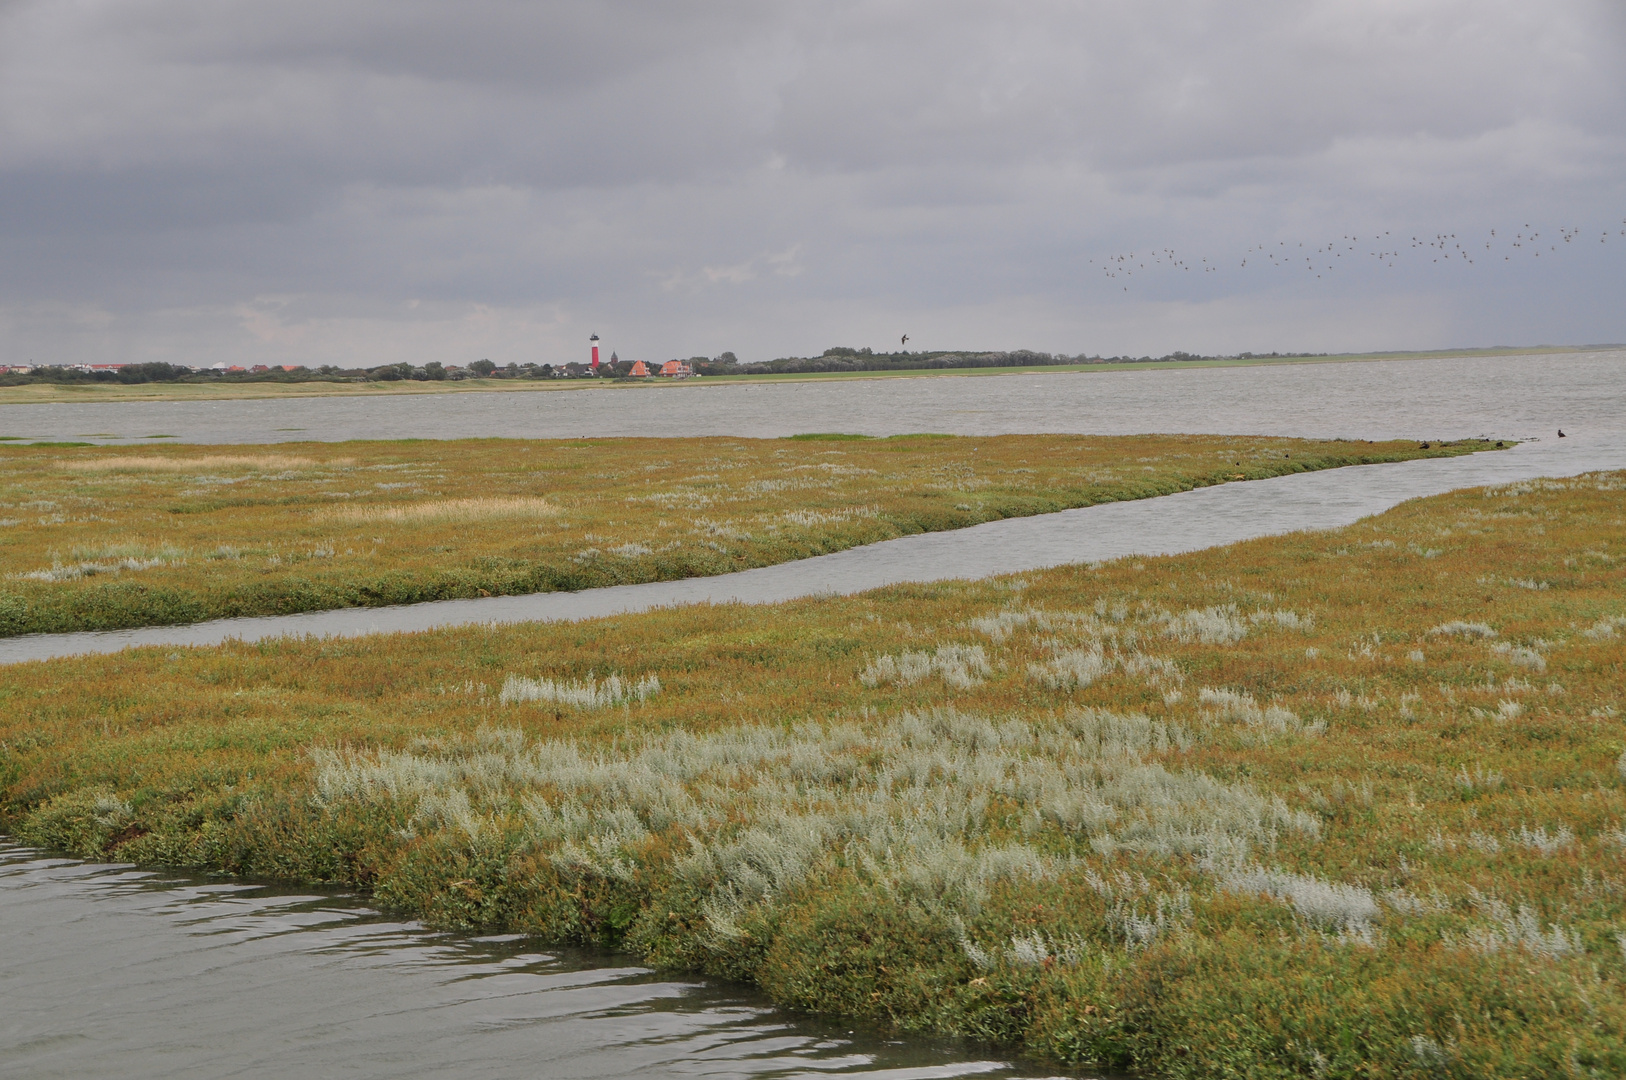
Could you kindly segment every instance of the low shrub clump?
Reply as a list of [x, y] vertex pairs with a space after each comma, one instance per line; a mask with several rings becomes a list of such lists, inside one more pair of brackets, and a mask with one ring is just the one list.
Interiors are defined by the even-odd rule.
[[1620, 473], [1420, 499], [1346, 529], [1265, 539], [1218, 550], [764, 607], [694, 607], [582, 622], [130, 653], [11, 667], [0, 689], [0, 806], [18, 836], [88, 856], [367, 889], [380, 904], [446, 927], [509, 931], [633, 952], [655, 966], [752, 982], [789, 1007], [1014, 1045], [1048, 1059], [1193, 1077], [1592, 1077], [1626, 1072], [1626, 633]]

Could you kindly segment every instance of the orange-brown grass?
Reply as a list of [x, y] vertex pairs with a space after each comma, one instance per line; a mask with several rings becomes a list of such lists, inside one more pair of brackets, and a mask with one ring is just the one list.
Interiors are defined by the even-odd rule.
[[[1470, 452], [1483, 443], [1448, 446], [1252, 438], [1011, 436], [834, 441], [716, 439], [391, 442], [250, 447], [0, 447], [0, 635], [182, 623], [205, 619], [583, 588], [714, 574], [777, 563], [907, 534], [1238, 480], [1350, 464]], [[115, 543], [170, 552], [161, 561], [85, 562], [71, 552]]]
[[375, 506], [341, 507], [326, 510], [319, 516], [321, 520], [351, 524], [392, 524], [422, 522], [468, 522], [540, 518], [551, 517], [559, 513], [559, 507], [543, 498], [532, 496], [510, 496], [493, 498], [435, 499], [398, 506]]
[[[1346, 529], [1261, 540], [1210, 551], [764, 607], [696, 607], [591, 621], [125, 654], [15, 666], [0, 681], [0, 781], [10, 825], [20, 836], [87, 855], [353, 886], [438, 925], [506, 929], [633, 950], [655, 964], [751, 980], [787, 1006], [1023, 1045], [1036, 1054], [1193, 1076], [1614, 1076], [1626, 1071], [1626, 765], [1626, 473], [1420, 499]], [[517, 691], [529, 686], [603, 687], [608, 674], [658, 690], [588, 708]], [[651, 780], [710, 753], [716, 770], [658, 791]]]
[[[126, 454], [118, 456], [64, 460], [61, 467], [74, 472], [199, 472], [212, 469], [271, 471], [312, 467], [316, 463], [309, 457], [274, 454], [243, 455], [239, 454], [198, 454], [182, 455]], [[347, 459], [323, 462], [331, 467], [341, 467], [350, 463]]]

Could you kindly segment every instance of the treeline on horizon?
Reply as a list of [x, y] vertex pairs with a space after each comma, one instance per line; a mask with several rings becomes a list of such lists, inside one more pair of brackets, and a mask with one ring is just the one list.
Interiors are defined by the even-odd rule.
[[[197, 369], [161, 362], [128, 364], [115, 369], [88, 370], [66, 365], [36, 365], [28, 372], [0, 372], [0, 387], [42, 383], [103, 384], [258, 382], [284, 383], [317, 382], [459, 381], [465, 379], [630, 378], [633, 361], [606, 362], [596, 374], [586, 363], [499, 365], [485, 358], [462, 367], [432, 361], [418, 367], [404, 362], [348, 370], [334, 365], [219, 369]], [[818, 357], [785, 357], [766, 361], [742, 362], [730, 351], [715, 357], [690, 357], [686, 362], [695, 374], [709, 376], [830, 373], [903, 370], [962, 369], [1310, 357], [1327, 353], [1243, 353], [1227, 356], [1212, 356], [1178, 351], [1160, 356], [1114, 356], [1053, 354], [1022, 349], [1011, 351], [939, 351], [878, 353], [869, 348], [831, 347]], [[661, 362], [646, 362], [657, 371]]]
[[698, 373], [712, 375], [737, 374], [787, 374], [862, 371], [1019, 367], [1162, 362], [1186, 362], [1241, 359], [1323, 356], [1327, 353], [1242, 353], [1231, 356], [1212, 356], [1178, 351], [1161, 356], [1114, 356], [1053, 354], [1028, 350], [1000, 351], [944, 351], [877, 353], [869, 348], [833, 347], [817, 357], [788, 357], [753, 363], [739, 363], [726, 353], [716, 360], [703, 362], [698, 358], [690, 362]]

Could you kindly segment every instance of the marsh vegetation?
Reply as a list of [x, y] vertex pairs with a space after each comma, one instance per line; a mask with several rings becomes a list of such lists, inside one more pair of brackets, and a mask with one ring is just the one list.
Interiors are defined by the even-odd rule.
[[883, 439], [718, 439], [490, 440], [281, 444], [275, 447], [0, 447], [0, 634], [133, 627], [232, 617], [586, 588], [708, 575], [783, 562], [904, 535], [1235, 481], [1351, 464], [1471, 452], [1484, 444], [1466, 442], [1423, 450], [1415, 444], [1209, 437], [944, 436]]
[[1626, 568], [1621, 473], [1420, 499], [1346, 529], [1260, 540], [1228, 548], [766, 607], [693, 607], [592, 621], [192, 650], [158, 649], [11, 667], [0, 689], [0, 774], [7, 824], [24, 837], [85, 855], [365, 888], [384, 904], [444, 926], [505, 930], [632, 951], [656, 965], [751, 981], [786, 1006], [1022, 1045], [1035, 1054], [1192, 1076], [1606, 1076], [1626, 1072]]

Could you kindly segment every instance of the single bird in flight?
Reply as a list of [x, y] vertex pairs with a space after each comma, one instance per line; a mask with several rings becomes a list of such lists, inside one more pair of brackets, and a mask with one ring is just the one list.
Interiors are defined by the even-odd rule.
[[901, 336], [900, 346], [905, 345], [909, 339], [909, 335], [905, 334]]

